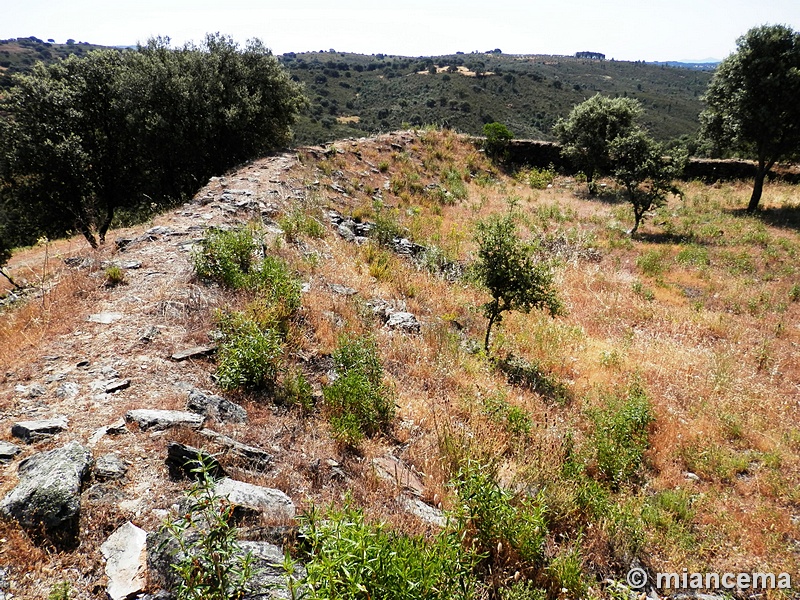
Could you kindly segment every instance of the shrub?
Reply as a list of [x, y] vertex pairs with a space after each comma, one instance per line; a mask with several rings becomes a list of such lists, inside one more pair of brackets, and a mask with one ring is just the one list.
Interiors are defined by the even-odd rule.
[[235, 312], [219, 315], [218, 325], [222, 337], [217, 350], [218, 362], [217, 373], [218, 383], [222, 389], [229, 390], [240, 388], [251, 389], [268, 389], [273, 387], [280, 369], [283, 350], [279, 333], [273, 329], [262, 330], [258, 323], [242, 313]]
[[597, 471], [603, 480], [607, 482], [615, 490], [635, 477], [644, 463], [644, 453], [649, 447], [649, 427], [654, 419], [647, 395], [639, 382], [635, 381], [629, 385], [624, 398], [609, 396], [605, 398], [606, 408], [590, 414], [596, 427], [592, 437]]
[[126, 283], [125, 273], [119, 266], [113, 265], [105, 268], [105, 285], [108, 287], [114, 287]]
[[484, 124], [483, 131], [485, 138], [484, 145], [484, 149], [487, 155], [496, 158], [503, 158], [507, 152], [507, 150], [510, 140], [513, 139], [513, 135], [506, 125], [496, 122]]
[[214, 229], [210, 231], [206, 238], [201, 242], [200, 247], [193, 255], [194, 268], [200, 278], [216, 281], [230, 288], [238, 289], [246, 286], [248, 276], [254, 263], [254, 256], [257, 246], [252, 232], [244, 229], [226, 231]]
[[302, 234], [312, 238], [322, 238], [325, 234], [325, 227], [320, 221], [308, 212], [297, 206], [292, 210], [281, 217], [278, 221], [278, 223], [284, 233], [285, 238], [290, 242], [296, 242]]
[[198, 477], [187, 493], [188, 507], [180, 518], [167, 519], [164, 528], [171, 536], [166, 540], [177, 544], [176, 563], [171, 565], [178, 577], [177, 600], [225, 600], [242, 598], [247, 590], [247, 583], [253, 573], [253, 557], [249, 552], [245, 553], [237, 542], [237, 531], [233, 523], [234, 506], [225, 498], [214, 494], [214, 480], [211, 474], [212, 466], [201, 452], [198, 456], [199, 465], [194, 471]]
[[393, 392], [383, 383], [383, 368], [378, 355], [374, 339], [367, 337], [351, 339], [342, 336], [333, 357], [337, 378], [323, 390], [325, 400], [331, 412], [331, 422], [334, 432], [334, 436], [346, 445], [354, 446], [358, 444], [364, 436], [372, 436], [389, 429], [395, 412], [395, 400]]
[[389, 598], [399, 600], [466, 600], [472, 598], [476, 582], [472, 572], [477, 555], [462, 546], [461, 532], [449, 525], [430, 540], [393, 533], [381, 524], [369, 524], [365, 522], [363, 513], [347, 504], [342, 510], [331, 508], [321, 514], [312, 511], [301, 518], [301, 530], [309, 545], [309, 556], [305, 565], [307, 573], [305, 580], [309, 599], [363, 600], [369, 598]]

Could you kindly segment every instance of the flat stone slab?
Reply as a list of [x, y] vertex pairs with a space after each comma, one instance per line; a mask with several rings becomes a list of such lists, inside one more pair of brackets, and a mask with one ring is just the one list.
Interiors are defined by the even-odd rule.
[[172, 360], [181, 361], [191, 358], [205, 356], [209, 355], [216, 351], [216, 346], [196, 346], [178, 351], [171, 355]]
[[109, 581], [107, 588], [107, 592], [111, 600], [125, 600], [143, 591], [147, 584], [147, 555], [146, 550], [147, 532], [134, 525], [129, 520], [116, 530], [100, 547], [101, 552], [106, 561], [105, 571]]
[[18, 466], [19, 482], [0, 502], [0, 515], [18, 521], [23, 527], [37, 532], [41, 530], [55, 541], [68, 546], [77, 544], [81, 486], [92, 464], [92, 456], [90, 450], [77, 442], [71, 442], [63, 447], [36, 454], [22, 461]]
[[108, 383], [105, 387], [105, 393], [111, 394], [121, 390], [126, 389], [130, 386], [130, 379], [117, 379]]
[[13, 425], [11, 431], [12, 435], [28, 443], [47, 438], [67, 429], [68, 425], [67, 417], [61, 416], [52, 419], [33, 421], [22, 421]]
[[243, 466], [259, 470], [266, 469], [273, 462], [274, 458], [271, 454], [259, 448], [247, 445], [227, 436], [206, 428], [199, 431], [199, 433], [208, 438], [213, 440], [228, 449], [242, 461]]
[[186, 478], [193, 479], [199, 479], [199, 474], [197, 470], [202, 466], [201, 461], [209, 468], [209, 475], [216, 478], [224, 477], [226, 473], [215, 457], [205, 451], [195, 447], [175, 442], [170, 442], [167, 448], [167, 454], [166, 463], [168, 467], [171, 478], [176, 479]]
[[295, 517], [296, 511], [293, 501], [283, 492], [279, 490], [260, 486], [223, 477], [215, 486], [214, 491], [217, 495], [227, 497], [230, 502], [237, 507], [244, 509], [244, 512], [254, 512], [271, 520], [289, 520]]
[[184, 411], [163, 410], [155, 409], [135, 409], [127, 412], [124, 419], [128, 422], [136, 422], [142, 430], [163, 430], [178, 426], [187, 426], [191, 428], [197, 428], [202, 427], [205, 417], [196, 413]]
[[247, 413], [245, 409], [238, 404], [217, 395], [195, 389], [189, 390], [186, 408], [190, 411], [212, 417], [222, 422], [243, 423], [247, 421]]
[[435, 526], [443, 527], [446, 523], [446, 519], [442, 511], [429, 505], [420, 499], [415, 497], [409, 497], [403, 496], [400, 500], [401, 505], [410, 513], [413, 514], [422, 520]]
[[22, 451], [22, 448], [12, 443], [4, 441], [0, 441], [0, 463], [4, 463], [10, 461], [18, 454]]
[[381, 478], [391, 482], [407, 490], [417, 496], [422, 496], [424, 492], [424, 485], [419, 476], [401, 461], [395, 457], [391, 456], [373, 458], [373, 464], [377, 475]]
[[109, 453], [102, 456], [97, 459], [94, 468], [94, 477], [100, 481], [112, 479], [121, 479], [126, 474], [128, 467], [126, 463], [120, 457], [113, 453]]
[[102, 324], [110, 324], [114, 322], [123, 318], [123, 316], [121, 313], [111, 312], [106, 312], [104, 313], [90, 314], [87, 320], [91, 322]]

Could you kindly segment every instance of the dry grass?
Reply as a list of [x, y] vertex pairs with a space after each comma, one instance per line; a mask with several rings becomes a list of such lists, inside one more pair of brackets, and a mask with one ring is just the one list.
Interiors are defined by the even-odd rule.
[[[509, 314], [494, 337], [494, 353], [522, 357], [569, 392], [563, 401], [514, 385], [475, 349], [486, 324], [478, 308], [488, 297], [466, 281], [449, 282], [371, 242], [360, 246], [347, 243], [329, 230], [321, 239], [301, 236], [296, 244], [277, 241], [269, 246], [309, 287], [289, 334], [285, 360], [305, 372], [319, 398], [313, 411], [274, 406], [265, 394], [233, 395], [251, 414], [248, 426], [213, 424], [217, 430], [276, 454], [276, 466], [263, 473], [247, 473], [234, 463], [224, 465], [238, 478], [284, 490], [303, 508], [341, 502], [347, 492], [372, 518], [386, 521], [399, 530], [420, 534], [429, 528], [397, 507], [397, 488], [375, 477], [371, 459], [393, 453], [423, 476], [425, 500], [451, 508], [456, 500], [449, 483], [462, 457], [471, 456], [496, 464], [501, 483], [515, 490], [547, 489], [552, 518], [551, 551], [581, 528], [585, 563], [592, 577], [620, 576], [618, 523], [609, 516], [590, 517], [576, 504], [577, 482], [562, 475], [570, 442], [577, 451], [591, 451], [594, 412], [635, 377], [647, 391], [654, 415], [643, 480], [607, 496], [614, 510], [638, 518], [641, 553], [654, 569], [799, 571], [797, 510], [800, 502], [800, 429], [797, 420], [800, 365], [798, 358], [800, 303], [791, 299], [800, 248], [797, 229], [738, 213], [749, 193], [746, 184], [684, 184], [685, 201], [675, 200], [645, 223], [637, 240], [624, 235], [633, 220], [628, 207], [610, 198], [589, 199], [576, 181], [560, 176], [550, 190], [534, 190], [501, 172], [465, 141], [449, 131], [423, 131], [298, 151], [300, 161], [284, 176], [306, 191], [304, 209], [320, 217], [325, 207], [366, 219], [386, 218], [417, 243], [438, 247], [447, 258], [466, 263], [474, 257], [474, 225], [491, 214], [512, 209], [520, 213], [525, 237], [569, 240], [556, 265], [556, 281], [569, 312], [556, 320], [541, 314]], [[327, 382], [328, 358], [342, 334], [351, 336], [374, 333], [388, 382], [397, 391], [397, 416], [392, 434], [368, 440], [356, 451], [344, 449], [333, 440], [319, 392]], [[5, 314], [0, 325], [0, 360], [12, 366], [30, 363], [44, 343], [77, 327], [76, 302], [93, 303], [119, 291], [103, 290], [92, 275], [68, 273], [50, 295], [47, 314], [34, 301]], [[151, 346], [164, 356], [177, 345], [207, 342], [215, 308], [242, 308], [248, 300], [196, 282], [186, 268], [151, 294], [143, 312], [165, 331]], [[374, 298], [392, 301], [414, 313], [423, 324], [420, 336], [383, 329], [367, 303]], [[692, 510], [688, 521], [659, 521], [646, 513], [660, 493], [686, 493]], [[800, 210], [796, 187], [769, 184], [765, 196], [768, 212]], [[181, 432], [150, 439], [139, 450], [159, 455], [170, 438], [200, 446], [209, 443], [194, 432]], [[179, 375], [201, 387], [212, 388], [213, 361], [197, 361]], [[145, 373], [154, 378], [179, 377], [155, 360]], [[160, 395], [162, 404], [180, 408], [182, 391]], [[328, 287], [336, 282], [357, 290], [354, 296], [337, 295]], [[170, 484], [157, 504], [167, 506], [180, 486]], [[120, 517], [113, 511], [98, 518], [104, 531]], [[458, 191], [458, 198], [438, 194], [437, 185]], [[346, 478], [340, 479], [326, 460], [334, 459]], [[138, 345], [120, 346], [125, 353], [142, 352]], [[448, 173], [459, 171], [462, 189]]]

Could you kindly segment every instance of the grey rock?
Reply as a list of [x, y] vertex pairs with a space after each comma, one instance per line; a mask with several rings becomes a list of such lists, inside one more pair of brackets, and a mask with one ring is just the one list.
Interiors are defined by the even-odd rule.
[[247, 413], [245, 409], [238, 404], [228, 400], [220, 396], [201, 391], [193, 388], [189, 392], [186, 406], [187, 410], [205, 415], [216, 419], [222, 422], [243, 423], [247, 422]]
[[99, 480], [120, 479], [127, 473], [128, 466], [117, 454], [109, 453], [98, 458], [95, 463], [94, 470], [94, 477]]
[[424, 485], [421, 479], [415, 472], [399, 459], [390, 455], [388, 456], [375, 458], [372, 462], [377, 476], [407, 490], [417, 496], [422, 496], [424, 493]]
[[205, 417], [192, 412], [154, 409], [135, 409], [127, 412], [124, 419], [128, 422], [135, 422], [143, 430], [163, 430], [178, 426], [186, 426], [192, 428], [197, 428], [202, 427]]
[[259, 448], [244, 444], [234, 439], [204, 427], [199, 433], [204, 436], [215, 441], [222, 446], [230, 450], [239, 460], [244, 468], [254, 469], [259, 471], [264, 470], [273, 462], [274, 458], [271, 454]]
[[212, 353], [216, 350], [216, 346], [196, 346], [175, 352], [171, 357], [174, 361], [182, 361], [190, 358], [194, 358], [208, 355]]
[[90, 450], [76, 442], [71, 442], [63, 447], [33, 455], [21, 462], [18, 468], [19, 482], [0, 502], [0, 515], [18, 521], [24, 528], [37, 532], [42, 528], [44, 534], [59, 545], [74, 546], [77, 542], [81, 488], [92, 464], [92, 456]]
[[336, 232], [346, 241], [351, 242], [355, 242], [356, 236], [352, 229], [350, 229], [345, 223], [341, 223], [336, 226]]
[[106, 312], [102, 313], [90, 314], [86, 321], [102, 324], [110, 324], [114, 322], [123, 318], [123, 316], [121, 313], [111, 312]]
[[408, 333], [420, 333], [420, 323], [412, 313], [404, 312], [394, 312], [389, 315], [385, 325], [389, 329], [399, 330]]
[[214, 491], [217, 495], [227, 497], [230, 502], [240, 510], [240, 514], [257, 514], [270, 520], [283, 521], [293, 519], [296, 513], [295, 505], [287, 495], [279, 490], [260, 486], [223, 477], [215, 486]]
[[0, 464], [7, 462], [11, 460], [18, 454], [22, 451], [22, 448], [12, 443], [4, 441], [0, 441]]
[[[254, 575], [248, 583], [249, 590], [245, 595], [243, 600], [291, 600], [292, 598], [305, 596], [304, 590], [297, 590], [297, 595], [291, 596], [287, 584], [287, 576], [281, 565], [284, 559], [284, 552], [279, 546], [266, 542], [245, 541], [240, 543], [242, 551], [251, 555], [253, 559]], [[306, 574], [305, 568], [297, 563], [291, 576], [296, 581], [302, 580]]]
[[204, 451], [198, 448], [176, 442], [171, 442], [167, 448], [167, 454], [166, 463], [168, 467], [171, 478], [176, 479], [188, 478], [191, 479], [199, 479], [198, 469], [204, 465], [209, 468], [209, 474], [213, 477], [219, 478], [224, 477], [226, 473], [215, 457]]
[[105, 387], [105, 393], [109, 394], [126, 389], [130, 386], [130, 379], [116, 379], [107, 383]]
[[100, 550], [106, 561], [105, 571], [109, 581], [107, 588], [107, 592], [111, 600], [124, 600], [144, 591], [147, 584], [147, 533], [143, 530], [128, 521], [114, 532], [101, 546]]
[[357, 294], [357, 290], [347, 286], [339, 284], [329, 284], [330, 289], [335, 293], [339, 295], [348, 296]]
[[28, 443], [47, 438], [67, 429], [68, 423], [66, 416], [62, 416], [46, 420], [32, 421], [24, 421], [14, 424], [11, 431], [12, 435]]
[[446, 519], [442, 511], [427, 504], [419, 498], [411, 498], [403, 495], [400, 499], [401, 504], [405, 510], [426, 522], [436, 526], [443, 527], [446, 523]]
[[63, 399], [70, 399], [74, 398], [79, 394], [80, 388], [78, 384], [73, 382], [65, 381], [59, 385], [55, 392], [57, 397]]
[[28, 398], [33, 398], [38, 397], [44, 395], [47, 391], [45, 387], [38, 383], [34, 383], [29, 386], [19, 384], [15, 386], [14, 391], [18, 393], [23, 395]]

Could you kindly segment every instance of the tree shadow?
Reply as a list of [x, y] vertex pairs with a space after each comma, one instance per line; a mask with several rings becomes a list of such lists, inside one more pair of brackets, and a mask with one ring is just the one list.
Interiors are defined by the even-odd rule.
[[585, 184], [580, 187], [582, 188], [572, 190], [574, 196], [579, 199], [592, 202], [598, 202], [609, 205], [618, 205], [623, 204], [627, 201], [618, 193], [618, 190], [610, 186], [600, 189], [594, 193], [590, 193]]
[[633, 235], [632, 239], [637, 241], [655, 244], [670, 244], [683, 245], [687, 244], [698, 243], [698, 241], [694, 235], [685, 235], [673, 233], [661, 232], [646, 232], [640, 231]]
[[751, 213], [744, 209], [734, 209], [727, 212], [734, 216], [747, 216], [756, 218], [768, 225], [788, 229], [800, 230], [800, 205], [795, 206], [771, 207], [761, 209]]

